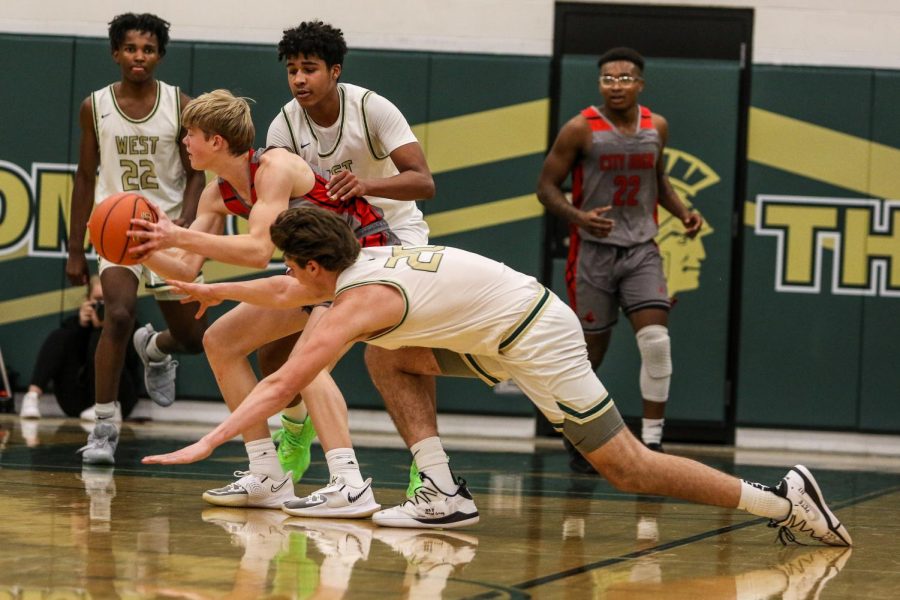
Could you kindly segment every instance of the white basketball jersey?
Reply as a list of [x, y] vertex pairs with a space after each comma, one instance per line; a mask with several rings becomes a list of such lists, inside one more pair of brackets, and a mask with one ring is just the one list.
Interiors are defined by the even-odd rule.
[[[336, 122], [328, 127], [322, 127], [313, 122], [296, 100], [286, 103], [269, 127], [266, 146], [287, 147], [299, 155], [326, 179], [341, 171], [350, 170], [360, 179], [393, 177], [398, 171], [389, 154], [400, 146], [417, 141], [401, 112], [388, 100], [369, 90], [351, 84], [339, 83], [338, 88], [340, 100], [340, 113]], [[368, 201], [382, 210], [393, 231], [406, 243], [427, 243], [428, 231], [422, 213], [414, 201], [399, 201], [373, 196], [365, 196]]]
[[518, 272], [501, 263], [460, 249], [442, 246], [365, 247], [356, 262], [338, 276], [336, 295], [360, 285], [377, 284], [393, 286], [403, 295], [407, 311], [402, 322], [391, 330], [366, 341], [371, 344], [391, 349], [405, 346], [443, 348], [465, 354], [496, 355], [509, 348], [525, 333], [553, 295], [533, 277]]
[[180, 88], [157, 81], [157, 100], [149, 115], [142, 119], [134, 120], [125, 115], [116, 102], [112, 84], [91, 94], [95, 130], [100, 152], [100, 163], [95, 192], [95, 202], [98, 203], [113, 193], [133, 191], [146, 197], [162, 209], [172, 218], [179, 217], [186, 181], [186, 177], [179, 153], [181, 122]]

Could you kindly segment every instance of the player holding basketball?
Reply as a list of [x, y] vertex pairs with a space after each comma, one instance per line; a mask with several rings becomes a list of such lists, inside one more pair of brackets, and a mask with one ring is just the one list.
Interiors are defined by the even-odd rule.
[[[652, 451], [636, 440], [625, 426], [613, 400], [591, 368], [577, 316], [562, 301], [533, 278], [479, 255], [444, 246], [360, 248], [343, 221], [316, 208], [301, 207], [285, 211], [272, 226], [272, 238], [283, 253], [293, 276], [216, 284], [175, 284], [206, 307], [230, 299], [270, 306], [294, 306], [333, 299], [333, 304], [300, 341], [299, 349], [278, 372], [264, 379], [226, 421], [196, 443], [171, 454], [144, 458], [144, 463], [177, 464], [199, 461], [251, 424], [260, 423], [280, 409], [322, 369], [337, 359], [349, 344], [360, 341], [400, 350], [408, 371], [442, 375], [446, 357], [464, 353], [494, 379], [512, 378], [559, 432], [563, 433], [608, 481], [623, 492], [669, 496], [704, 504], [740, 509], [772, 520], [772, 525], [782, 527], [782, 540], [794, 540], [794, 534], [830, 545], [849, 546], [852, 539], [838, 518], [829, 510], [813, 477], [805, 467], [795, 465], [775, 488], [740, 480], [689, 459]], [[459, 527], [479, 520], [463, 481], [452, 491], [432, 482], [432, 472], [423, 473], [424, 486], [403, 505], [375, 513], [372, 520], [381, 525], [397, 527]], [[346, 420], [323, 423], [313, 416], [320, 430], [347, 429]]]
[[[662, 451], [661, 439], [672, 371], [668, 323], [669, 299], [659, 251], [655, 243], [657, 202], [683, 223], [688, 237], [695, 237], [704, 223], [699, 214], [686, 208], [666, 178], [663, 154], [669, 130], [665, 118], [636, 103], [643, 88], [643, 58], [631, 48], [614, 48], [599, 58], [599, 88], [605, 104], [585, 109], [563, 126], [546, 158], [538, 183], [538, 197], [550, 212], [570, 222], [570, 249], [566, 277], [570, 303], [581, 322], [592, 367], [596, 369], [603, 361], [620, 306], [633, 326], [642, 363], [639, 380], [643, 404], [642, 441], [653, 450]], [[584, 471], [592, 469], [569, 443], [572, 469]], [[573, 175], [573, 201], [569, 203], [560, 187], [571, 171]]]
[[[279, 60], [284, 60], [293, 99], [284, 106], [268, 128], [267, 145], [290, 148], [315, 167], [330, 174], [329, 194], [341, 198], [363, 196], [382, 210], [392, 229], [404, 244], [421, 245], [428, 243], [428, 228], [415, 201], [434, 197], [434, 183], [422, 149], [403, 115], [391, 102], [371, 90], [339, 81], [347, 48], [342, 31], [320, 21], [309, 21], [285, 32], [278, 46]], [[292, 471], [298, 480], [310, 462], [310, 445], [315, 433], [302, 403], [286, 410], [282, 418], [283, 429], [277, 433], [279, 457], [284, 468]], [[409, 419], [423, 409], [407, 406], [399, 382], [383, 376], [393, 354], [381, 348], [366, 347], [365, 358], [371, 377], [394, 421]], [[286, 339], [263, 348], [259, 355], [262, 371], [267, 374], [280, 367], [292, 349], [294, 340]], [[407, 378], [406, 383], [416, 386], [415, 395], [429, 395], [434, 405], [434, 378], [425, 376]], [[423, 442], [428, 452], [443, 453], [436, 438]], [[419, 481], [413, 461], [410, 478], [410, 493]]]
[[[161, 213], [158, 224], [136, 219], [133, 234], [146, 242], [132, 250], [137, 254], [150, 253], [144, 264], [171, 278], [193, 279], [206, 257], [226, 263], [261, 268], [268, 266], [275, 248], [268, 232], [277, 215], [292, 205], [311, 204], [334, 212], [350, 225], [364, 246], [399, 243], [379, 210], [360, 197], [328, 198], [324, 180], [301, 158], [283, 148], [268, 148], [256, 153], [251, 147], [255, 133], [248, 103], [223, 89], [200, 95], [185, 108], [183, 119], [187, 132], [184, 141], [194, 167], [215, 172], [220, 178], [209, 183], [202, 193], [197, 217], [189, 229], [177, 227]], [[299, 333], [327, 310], [323, 306], [280, 309], [241, 304], [214, 322], [204, 337], [205, 352], [229, 410], [235, 410], [258, 382], [247, 356], [265, 345]], [[266, 423], [257, 424], [242, 432], [249, 460], [249, 469], [230, 485], [207, 491], [202, 497], [213, 505], [280, 508], [285, 502], [295, 500], [291, 478], [281, 466]], [[352, 494], [355, 500], [336, 512], [342, 516], [367, 516], [379, 508], [368, 482], [364, 482], [348, 435], [323, 431], [320, 436], [333, 483], [340, 482], [345, 494]], [[318, 409], [342, 411], [335, 418], [346, 418], [346, 403], [326, 370], [301, 392], [313, 414]], [[233, 214], [248, 219], [250, 233], [224, 236], [226, 218]], [[302, 509], [293, 514], [320, 516], [322, 511], [334, 512], [334, 506], [322, 506], [307, 510]]]
[[[116, 192], [135, 191], [147, 197], [179, 222], [188, 223], [193, 219], [204, 182], [203, 173], [193, 170], [178, 140], [182, 134], [181, 109], [190, 99], [176, 87], [155, 79], [154, 72], [167, 50], [169, 23], [154, 15], [126, 13], [113, 18], [108, 27], [113, 60], [121, 67], [122, 80], [92, 93], [81, 105], [79, 119], [81, 130], [79, 158], [73, 191], [66, 274], [72, 285], [86, 285], [89, 274], [84, 248], [86, 226], [93, 204]], [[143, 266], [120, 266], [100, 258], [99, 267], [106, 309], [105, 322], [95, 355], [96, 382], [95, 427], [81, 451], [85, 464], [113, 464], [119, 429], [112, 423], [122, 366], [132, 335], [144, 342], [137, 348], [145, 368], [145, 381], [148, 395], [163, 407], [174, 402], [174, 379], [177, 362], [170, 357], [172, 352], [200, 353], [206, 321], [192, 319], [197, 308], [180, 304], [180, 297]], [[142, 276], [154, 294], [171, 333], [155, 335], [150, 325], [133, 332], [138, 285]]]

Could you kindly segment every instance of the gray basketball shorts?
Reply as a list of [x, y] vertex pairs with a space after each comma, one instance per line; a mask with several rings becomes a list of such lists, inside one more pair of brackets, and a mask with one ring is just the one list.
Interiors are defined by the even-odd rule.
[[600, 333], [609, 329], [617, 322], [619, 307], [627, 315], [635, 311], [647, 308], [669, 309], [671, 305], [658, 247], [652, 240], [632, 247], [624, 247], [582, 240], [579, 247], [575, 277], [574, 309], [585, 333]]

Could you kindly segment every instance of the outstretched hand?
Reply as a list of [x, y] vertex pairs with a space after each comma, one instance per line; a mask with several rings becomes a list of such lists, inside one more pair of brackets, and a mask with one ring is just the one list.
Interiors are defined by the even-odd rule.
[[156, 216], [155, 222], [139, 218], [130, 219], [131, 228], [126, 234], [141, 241], [140, 245], [130, 247], [129, 254], [135, 257], [145, 258], [155, 251], [166, 249], [175, 246], [177, 232], [183, 228], [174, 222], [160, 209], [154, 204], [148, 203]]
[[213, 285], [192, 283], [175, 280], [167, 280], [165, 282], [188, 297], [180, 299], [181, 304], [186, 304], [194, 302], [199, 302], [199, 307], [195, 317], [197, 319], [201, 318], [208, 308], [220, 304], [224, 300], [215, 293]]
[[212, 453], [213, 448], [204, 438], [199, 441], [169, 454], [147, 456], [142, 459], [142, 464], [160, 464], [164, 465], [179, 464], [187, 464], [197, 462], [206, 458]]

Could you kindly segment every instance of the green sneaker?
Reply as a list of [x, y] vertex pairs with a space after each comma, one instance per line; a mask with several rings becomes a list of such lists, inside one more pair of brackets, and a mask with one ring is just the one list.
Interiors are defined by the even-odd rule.
[[411, 464], [409, 474], [409, 484], [405, 495], [409, 498], [415, 497], [416, 490], [423, 485], [423, 483], [415, 462], [414, 460]]
[[292, 471], [294, 484], [299, 481], [310, 465], [310, 445], [317, 435], [308, 415], [302, 424], [287, 417], [282, 414], [281, 419], [283, 428], [272, 436], [277, 445], [277, 455], [284, 472]]

